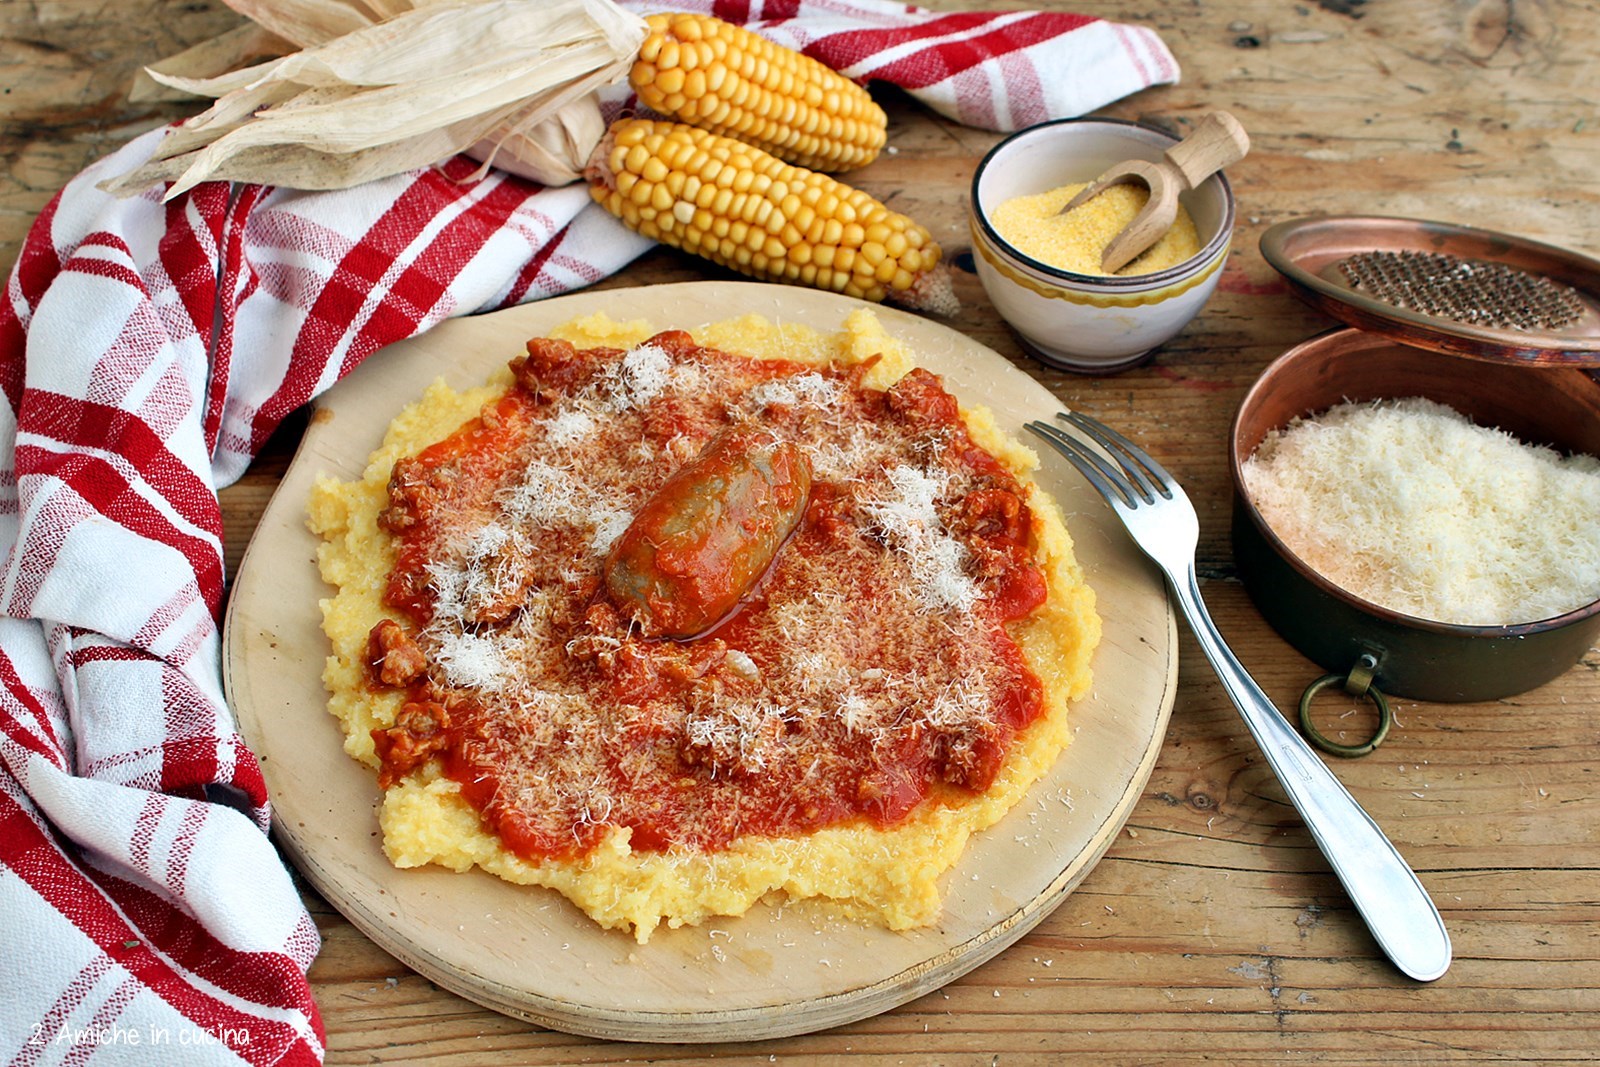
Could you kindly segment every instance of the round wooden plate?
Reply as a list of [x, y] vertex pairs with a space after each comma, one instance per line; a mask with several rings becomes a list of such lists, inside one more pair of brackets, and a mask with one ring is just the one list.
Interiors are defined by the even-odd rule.
[[[243, 734], [259, 756], [274, 801], [277, 839], [304, 876], [361, 931], [427, 978], [477, 1003], [551, 1028], [603, 1038], [672, 1042], [763, 1039], [808, 1032], [868, 1017], [933, 990], [994, 956], [1041, 920], [1083, 879], [1122, 826], [1150, 775], [1172, 706], [1177, 663], [1175, 622], [1161, 581], [1092, 489], [1065, 463], [1047, 458], [1037, 480], [1060, 501], [1105, 622], [1092, 694], [1073, 708], [1077, 734], [1055, 767], [1002, 822], [972, 839], [959, 864], [943, 878], [944, 914], [935, 927], [899, 933], [843, 921], [816, 905], [759, 906], [744, 916], [679, 930], [661, 929], [642, 947], [624, 932], [602, 930], [552, 890], [515, 886], [477, 870], [395, 869], [381, 851], [375, 811], [380, 796], [373, 772], [346, 757], [319, 678], [327, 648], [317, 601], [330, 593], [317, 574], [304, 506], [317, 473], [357, 478], [392, 417], [439, 375], [458, 388], [477, 385], [532, 337], [579, 316], [603, 311], [618, 319], [644, 318], [658, 328], [687, 327], [753, 313], [832, 331], [861, 303], [829, 293], [751, 283], [692, 283], [575, 294], [475, 318], [453, 320], [371, 357], [321, 399], [302, 444], [248, 549], [228, 607], [224, 679]], [[1002, 357], [943, 325], [881, 307], [876, 313], [965, 404], [991, 407], [1003, 428], [1021, 437], [1026, 420], [1051, 417], [1060, 406], [1050, 393]]]

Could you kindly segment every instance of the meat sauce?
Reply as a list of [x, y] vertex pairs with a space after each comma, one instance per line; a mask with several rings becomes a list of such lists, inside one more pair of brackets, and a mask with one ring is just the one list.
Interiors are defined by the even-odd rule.
[[[380, 523], [395, 542], [396, 561], [384, 599], [397, 617], [377, 624], [370, 637], [371, 686], [405, 691], [395, 726], [373, 732], [385, 789], [434, 758], [509, 850], [528, 859], [582, 856], [612, 827], [628, 827], [635, 850], [719, 850], [743, 835], [794, 836], [838, 824], [895, 825], [929, 798], [987, 790], [1017, 734], [1041, 713], [1042, 690], [1007, 628], [1042, 605], [1048, 590], [1030, 549], [1031, 516], [1016, 478], [973, 442], [937, 376], [915, 369], [885, 392], [862, 385], [866, 367], [824, 369], [715, 351], [671, 331], [625, 353], [536, 338], [513, 367], [515, 386], [454, 434], [395, 466]], [[809, 487], [801, 515], [759, 573], [746, 574], [737, 607], [707, 631], [686, 640], [648, 633], [604, 580], [627, 519], [660, 506], [655, 494], [731, 426], [751, 427], [808, 455]]]

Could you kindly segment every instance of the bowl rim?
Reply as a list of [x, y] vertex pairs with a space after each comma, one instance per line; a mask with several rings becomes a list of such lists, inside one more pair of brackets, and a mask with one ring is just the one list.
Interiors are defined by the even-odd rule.
[[1265, 518], [1246, 488], [1242, 467], [1247, 457], [1240, 455], [1240, 435], [1246, 414], [1258, 401], [1258, 394], [1264, 390], [1269, 375], [1291, 361], [1305, 359], [1347, 335], [1357, 335], [1373, 344], [1408, 348], [1443, 359], [1461, 358], [1402, 344], [1397, 340], [1349, 326], [1338, 326], [1324, 331], [1294, 345], [1270, 361], [1252, 383], [1236, 409], [1228, 434], [1229, 468], [1236, 502], [1271, 549], [1314, 588], [1380, 621], [1441, 635], [1482, 639], [1524, 635], [1563, 628], [1600, 615], [1600, 597], [1561, 614], [1534, 620], [1502, 624], [1468, 624], [1444, 622], [1406, 613], [1372, 602], [1328, 579], [1298, 556], [1279, 536]]
[[1206, 180], [1219, 182], [1223, 197], [1223, 215], [1216, 232], [1195, 255], [1161, 271], [1132, 275], [1089, 275], [1067, 270], [1030, 257], [1002, 238], [994, 228], [979, 202], [978, 187], [986, 169], [998, 154], [1014, 143], [1055, 127], [1080, 127], [1103, 126], [1129, 128], [1152, 134], [1174, 146], [1181, 139], [1166, 131], [1141, 122], [1105, 117], [1072, 117], [1044, 121], [1013, 132], [991, 147], [975, 167], [969, 187], [969, 205], [971, 214], [981, 233], [997, 250], [1037, 273], [1078, 287], [1120, 291], [1157, 287], [1178, 281], [1204, 267], [1231, 242], [1236, 219], [1236, 203], [1230, 182], [1221, 170]]

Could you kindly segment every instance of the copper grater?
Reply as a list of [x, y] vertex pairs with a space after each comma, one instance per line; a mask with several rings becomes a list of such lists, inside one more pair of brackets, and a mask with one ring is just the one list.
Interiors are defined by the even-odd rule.
[[1447, 253], [1381, 250], [1357, 253], [1338, 262], [1351, 287], [1393, 306], [1462, 323], [1523, 331], [1560, 331], [1576, 323], [1583, 313], [1583, 301], [1572, 287], [1499, 263], [1464, 259]]
[[1271, 227], [1261, 238], [1262, 254], [1308, 302], [1348, 324], [1388, 336], [1404, 344], [1485, 360], [1549, 366], [1600, 367], [1600, 262], [1573, 251], [1493, 231], [1422, 220], [1368, 216], [1295, 219]]

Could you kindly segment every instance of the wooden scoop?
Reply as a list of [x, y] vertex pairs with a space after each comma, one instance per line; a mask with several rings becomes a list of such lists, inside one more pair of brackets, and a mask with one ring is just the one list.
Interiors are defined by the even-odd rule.
[[1065, 214], [1112, 185], [1139, 182], [1147, 186], [1150, 194], [1147, 204], [1131, 222], [1109, 242], [1102, 255], [1102, 268], [1109, 274], [1120, 269], [1158, 241], [1175, 221], [1179, 194], [1192, 189], [1220, 169], [1243, 158], [1249, 150], [1249, 138], [1241, 124], [1227, 112], [1217, 111], [1206, 115], [1185, 138], [1165, 152], [1162, 161], [1130, 160], [1114, 165], [1078, 193], [1059, 212]]

